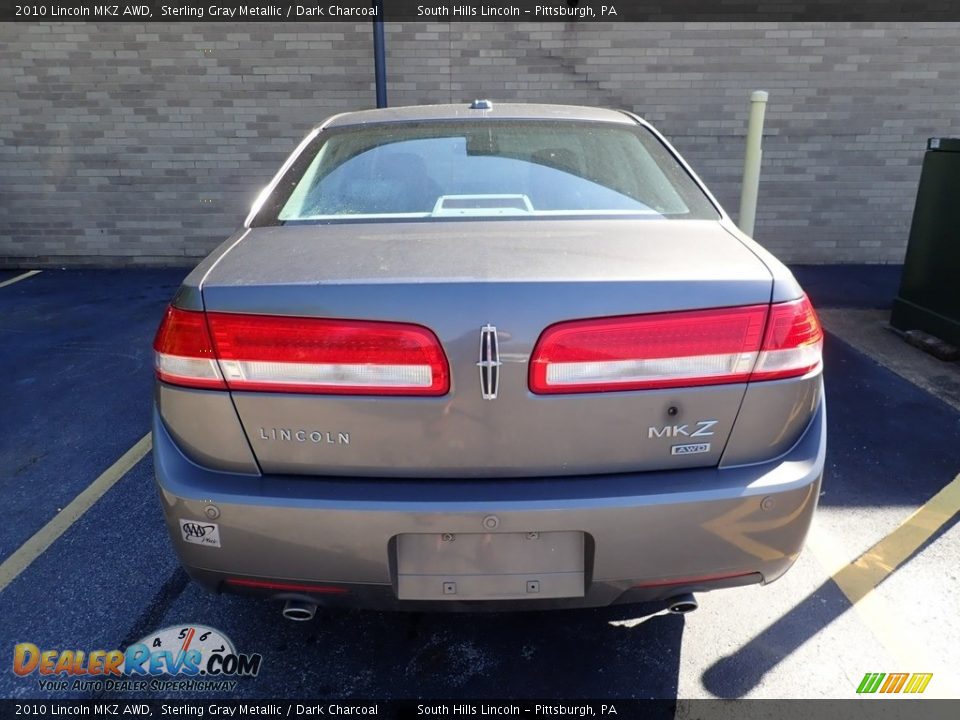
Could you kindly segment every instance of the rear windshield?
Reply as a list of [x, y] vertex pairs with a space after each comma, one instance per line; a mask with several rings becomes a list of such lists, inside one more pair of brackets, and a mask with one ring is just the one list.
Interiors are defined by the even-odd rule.
[[256, 226], [303, 222], [419, 220], [459, 218], [602, 216], [692, 219], [717, 219], [717, 211], [681, 165], [656, 136], [643, 127], [600, 123], [474, 120], [446, 122], [390, 123], [352, 127], [322, 132], [297, 158], [257, 217]]

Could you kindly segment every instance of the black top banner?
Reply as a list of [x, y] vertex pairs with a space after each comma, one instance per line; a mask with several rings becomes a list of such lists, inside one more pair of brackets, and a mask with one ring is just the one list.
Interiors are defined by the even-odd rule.
[[244, 3], [231, 0], [139, 0], [117, 4], [95, 0], [24, 1], [0, 0], [0, 21], [31, 22], [65, 21], [70, 22], [297, 22], [314, 21], [353, 22], [378, 19], [407, 22], [557, 22], [574, 23], [676, 21], [732, 22], [791, 21], [960, 21], [960, 2], [953, 0], [769, 0], [762, 2], [739, 0], [525, 0], [381, 0], [351, 0], [288, 2], [265, 0]]

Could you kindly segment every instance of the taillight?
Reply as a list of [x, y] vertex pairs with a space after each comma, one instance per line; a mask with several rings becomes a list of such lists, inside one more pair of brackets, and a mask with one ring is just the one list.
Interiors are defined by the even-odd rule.
[[449, 369], [437, 336], [424, 327], [398, 323], [216, 313], [209, 313], [207, 317], [222, 372], [230, 389], [347, 394], [444, 395], [449, 390]]
[[762, 348], [757, 363], [750, 380], [765, 380], [800, 376], [820, 366], [822, 356], [823, 334], [817, 315], [805, 294], [800, 300], [772, 305]]
[[561, 393], [663, 388], [744, 381], [748, 378], [760, 346], [767, 306], [750, 306], [737, 308], [642, 315], [568, 322], [552, 326], [545, 331], [538, 342], [531, 361], [530, 387], [534, 393]]
[[191, 312], [170, 307], [155, 341], [158, 377], [170, 383], [198, 387], [219, 387], [234, 390], [337, 394], [402, 395], [443, 395], [449, 391], [449, 372], [446, 358], [436, 336], [426, 328], [409, 324], [260, 315]]
[[595, 392], [701, 386], [798, 376], [810, 371], [819, 364], [822, 338], [818, 320], [805, 296], [797, 301], [770, 306], [764, 305], [664, 313], [575, 321], [557, 324], [544, 331], [532, 354], [530, 368], [530, 389], [537, 394]]
[[203, 313], [182, 310], [171, 306], [167, 310], [155, 337], [153, 346], [155, 351], [155, 367], [158, 378], [168, 383], [191, 387], [227, 389], [217, 362], [207, 325]]

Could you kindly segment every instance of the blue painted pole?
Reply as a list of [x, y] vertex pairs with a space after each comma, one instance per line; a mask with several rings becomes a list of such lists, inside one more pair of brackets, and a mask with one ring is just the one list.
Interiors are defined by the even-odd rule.
[[379, 109], [387, 106], [385, 49], [384, 45], [383, 0], [372, 0], [372, 5], [376, 11], [376, 15], [373, 21], [373, 38], [375, 71], [376, 105]]

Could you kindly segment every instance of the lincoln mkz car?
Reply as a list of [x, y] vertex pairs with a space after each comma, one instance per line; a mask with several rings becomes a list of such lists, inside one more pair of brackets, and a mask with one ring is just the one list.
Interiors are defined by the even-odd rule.
[[807, 297], [786, 267], [738, 230], [687, 164], [653, 126], [629, 112], [555, 105], [477, 103], [361, 111], [331, 117], [307, 136], [257, 199], [243, 226], [188, 275], [167, 311], [155, 339], [156, 388], [153, 439], [156, 479], [172, 542], [189, 576], [210, 590], [248, 593], [284, 601], [288, 617], [306, 619], [325, 604], [422, 610], [543, 609], [655, 602], [678, 611], [696, 607], [691, 593], [775, 581], [800, 553], [818, 500], [825, 455], [825, 406], [822, 385], [822, 329]]

